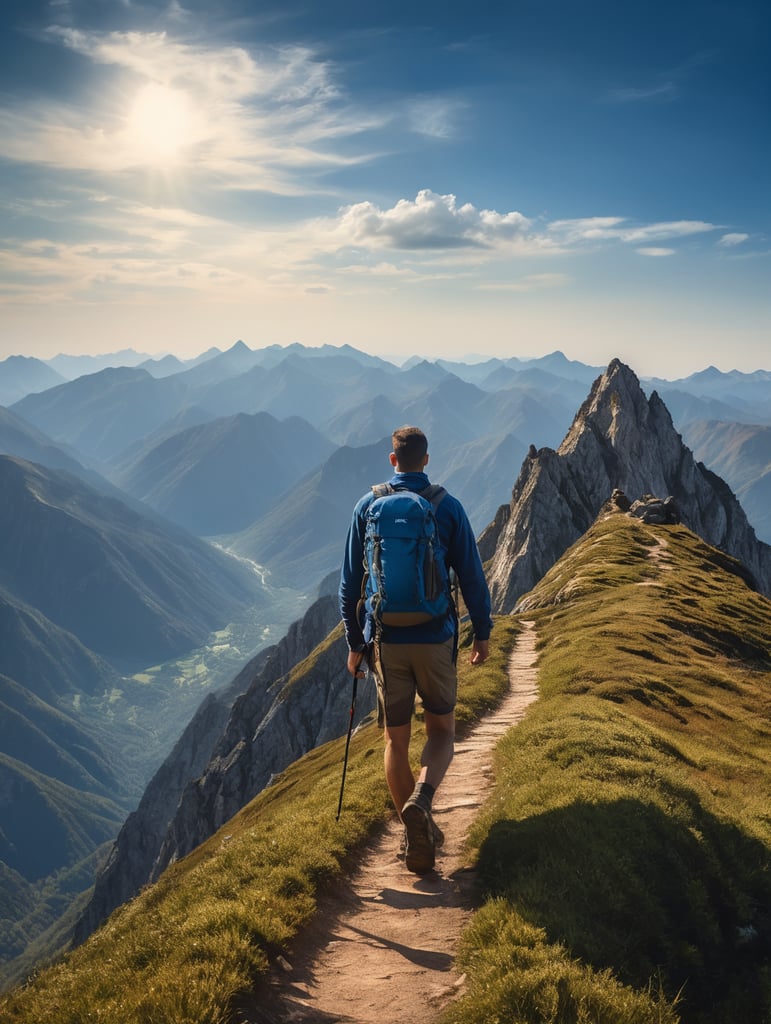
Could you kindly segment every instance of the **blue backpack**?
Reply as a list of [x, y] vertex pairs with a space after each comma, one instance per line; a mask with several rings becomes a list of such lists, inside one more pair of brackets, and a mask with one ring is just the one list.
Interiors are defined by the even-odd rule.
[[450, 612], [452, 605], [449, 580], [443, 549], [439, 540], [435, 511], [447, 491], [433, 484], [420, 493], [407, 490], [396, 490], [389, 484], [381, 484], [372, 488], [375, 497], [366, 511], [364, 547], [364, 564], [365, 572], [362, 591], [366, 607], [377, 623], [389, 626], [412, 626], [443, 618]]

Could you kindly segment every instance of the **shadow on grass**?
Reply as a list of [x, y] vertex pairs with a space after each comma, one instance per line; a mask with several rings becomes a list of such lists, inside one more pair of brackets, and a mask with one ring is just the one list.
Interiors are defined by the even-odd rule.
[[629, 798], [607, 803], [578, 803], [521, 821], [503, 820], [493, 826], [480, 851], [479, 876], [485, 895], [506, 897], [524, 919], [545, 929], [550, 941], [562, 941], [572, 955], [597, 968], [610, 968], [622, 982], [641, 988], [659, 977], [670, 999], [682, 988], [681, 1020], [703, 1024], [771, 1020], [771, 850], [729, 824], [721, 823], [692, 800], [686, 825], [651, 804]]

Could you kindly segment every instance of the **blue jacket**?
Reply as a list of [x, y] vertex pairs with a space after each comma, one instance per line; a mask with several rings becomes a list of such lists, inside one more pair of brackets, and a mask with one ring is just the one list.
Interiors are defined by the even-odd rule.
[[[439, 538], [445, 551], [448, 568], [454, 569], [472, 622], [475, 637], [480, 640], [488, 640], [492, 628], [490, 596], [475, 538], [464, 508], [458, 500], [448, 493], [439, 504], [436, 513]], [[371, 490], [359, 500], [354, 509], [347, 539], [339, 590], [340, 609], [349, 648], [357, 652], [374, 637], [374, 625], [369, 616], [365, 622], [359, 620], [361, 592], [364, 573], [364, 539], [366, 510], [375, 497]], [[382, 640], [388, 643], [440, 643], [454, 636], [456, 628], [455, 616], [451, 615], [434, 622], [408, 627], [383, 627]], [[430, 485], [428, 476], [422, 473], [397, 473], [389, 481], [392, 487], [420, 492]]]

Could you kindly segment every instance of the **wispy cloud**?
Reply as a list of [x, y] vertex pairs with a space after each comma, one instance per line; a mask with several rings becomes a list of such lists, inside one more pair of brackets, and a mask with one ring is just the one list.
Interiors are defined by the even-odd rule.
[[604, 96], [607, 102], [621, 104], [641, 104], [654, 102], [668, 102], [676, 100], [687, 90], [689, 81], [695, 73], [707, 66], [714, 60], [715, 54], [709, 51], [695, 52], [679, 64], [652, 76], [652, 81], [640, 85], [619, 87], [611, 90]]
[[641, 247], [636, 250], [639, 254], [650, 257], [667, 257], [675, 254], [675, 250], [671, 248], [661, 247]]
[[659, 222], [648, 224], [632, 224], [624, 217], [593, 217], [577, 219], [554, 221], [549, 226], [550, 231], [568, 243], [616, 241], [635, 244], [686, 237], [716, 230], [717, 226], [706, 221], [686, 220]]
[[27, 101], [0, 109], [0, 130], [6, 159], [67, 169], [114, 175], [151, 164], [161, 156], [180, 174], [207, 176], [213, 187], [258, 189], [286, 194], [312, 190], [309, 175], [369, 158], [366, 152], [353, 154], [331, 144], [333, 140], [349, 139], [382, 123], [375, 115], [354, 109], [345, 99], [335, 79], [335, 69], [305, 46], [287, 46], [252, 52], [237, 46], [207, 46], [172, 39], [164, 32], [90, 32], [59, 26], [49, 29], [48, 39], [116, 72], [103, 89], [78, 103]]
[[722, 247], [732, 248], [742, 244], [748, 240], [750, 236], [746, 233], [734, 232], [724, 234], [719, 240], [717, 244]]
[[674, 100], [679, 94], [679, 89], [675, 82], [667, 81], [660, 84], [638, 88], [621, 88], [613, 90], [608, 94], [608, 98], [613, 102], [624, 104], [640, 103], [655, 100]]
[[459, 119], [467, 109], [466, 104], [457, 99], [440, 96], [419, 97], [409, 103], [407, 108], [408, 126], [412, 132], [436, 139], [445, 140], [453, 138], [457, 134]]
[[568, 275], [561, 273], [543, 273], [539, 274], [529, 274], [517, 279], [508, 281], [486, 282], [478, 285], [478, 289], [484, 291], [519, 292], [529, 292], [538, 290], [563, 287], [571, 283], [572, 279]]

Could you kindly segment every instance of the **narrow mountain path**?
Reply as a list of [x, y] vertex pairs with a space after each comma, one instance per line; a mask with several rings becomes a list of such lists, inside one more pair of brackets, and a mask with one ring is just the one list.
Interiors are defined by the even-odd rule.
[[288, 1024], [403, 1024], [406, 1020], [430, 1024], [450, 1001], [462, 993], [465, 979], [457, 975], [454, 964], [459, 937], [474, 910], [474, 872], [469, 866], [464, 842], [471, 825], [490, 788], [492, 750], [497, 740], [520, 719], [537, 695], [535, 660], [536, 637], [533, 623], [524, 623], [509, 662], [510, 689], [497, 709], [483, 718], [457, 746], [454, 759], [435, 799], [435, 818], [447, 838], [437, 855], [436, 870], [423, 878], [409, 873], [397, 856], [401, 830], [396, 817], [368, 850], [346, 893], [319, 914], [310, 943], [312, 950], [305, 958], [299, 950], [297, 962], [286, 964], [285, 979], [277, 979], [281, 1009], [280, 1020]]

